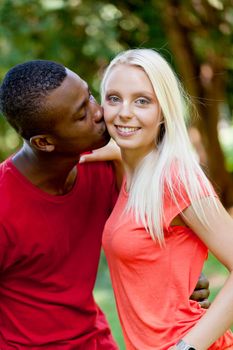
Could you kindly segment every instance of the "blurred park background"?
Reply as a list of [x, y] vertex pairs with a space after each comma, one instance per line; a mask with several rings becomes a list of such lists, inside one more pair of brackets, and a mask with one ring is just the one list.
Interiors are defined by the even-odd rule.
[[[190, 125], [190, 136], [200, 161], [215, 185], [225, 207], [232, 212], [233, 204], [233, 61], [233, 0], [120, 0], [114, 1], [94, 0], [0, 0], [0, 79], [2, 79], [7, 70], [14, 65], [32, 59], [47, 59], [57, 61], [79, 73], [89, 84], [95, 97], [99, 99], [99, 85], [102, 73], [111, 58], [120, 51], [128, 48], [143, 47], [155, 48], [162, 53], [176, 70], [179, 77], [190, 95], [199, 117], [195, 117]], [[105, 260], [102, 256], [95, 294], [97, 299], [105, 310], [121, 349], [124, 349]], [[0, 117], [0, 161], [4, 159], [21, 145], [21, 141], [5, 121]], [[211, 255], [204, 269], [211, 283], [212, 299], [226, 277], [226, 272]]]

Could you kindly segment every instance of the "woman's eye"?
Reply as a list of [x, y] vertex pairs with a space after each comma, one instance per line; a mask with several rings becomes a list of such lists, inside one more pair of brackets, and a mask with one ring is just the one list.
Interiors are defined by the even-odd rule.
[[136, 100], [136, 104], [143, 105], [149, 104], [150, 102], [148, 99], [144, 98], [140, 98]]
[[115, 103], [119, 101], [119, 98], [116, 96], [109, 96], [108, 95], [107, 100], [113, 103]]

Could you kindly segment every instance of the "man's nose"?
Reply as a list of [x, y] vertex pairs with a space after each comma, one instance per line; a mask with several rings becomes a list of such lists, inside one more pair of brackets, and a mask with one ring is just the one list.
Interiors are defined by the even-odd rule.
[[93, 106], [94, 110], [93, 117], [94, 122], [99, 123], [97, 122], [102, 122], [103, 120], [103, 110], [102, 106], [101, 106], [96, 102], [95, 101], [95, 106]]

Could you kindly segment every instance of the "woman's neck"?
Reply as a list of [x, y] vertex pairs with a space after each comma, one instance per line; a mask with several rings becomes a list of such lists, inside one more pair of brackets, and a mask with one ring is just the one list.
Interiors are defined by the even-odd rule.
[[136, 150], [127, 149], [121, 149], [121, 153], [126, 179], [126, 190], [129, 191], [132, 181], [134, 175], [139, 165], [143, 160], [153, 149], [150, 151], [144, 152], [140, 149]]
[[127, 193], [130, 189], [132, 180], [136, 170], [140, 163], [144, 157], [145, 156], [141, 156], [141, 158], [138, 153], [133, 152], [130, 150], [121, 150], [122, 161], [123, 163], [126, 180], [126, 187]]

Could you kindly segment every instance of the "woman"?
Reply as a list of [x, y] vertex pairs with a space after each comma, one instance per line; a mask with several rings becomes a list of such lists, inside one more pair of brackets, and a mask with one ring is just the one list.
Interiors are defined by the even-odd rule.
[[[147, 49], [136, 49], [121, 53], [111, 62], [106, 71], [102, 83], [102, 99], [106, 124], [112, 137], [120, 147], [125, 170], [125, 179], [116, 206], [106, 224], [103, 236], [103, 245], [108, 262], [118, 310], [127, 349], [149, 350], [186, 349], [233, 349], [233, 335], [228, 329], [233, 322], [233, 221], [220, 203], [213, 189], [197, 162], [190, 143], [184, 121], [187, 114], [187, 99], [178, 80], [169, 65], [157, 52]], [[202, 310], [198, 303], [189, 299], [207, 256], [208, 247], [230, 272], [228, 280], [208, 311]]]

